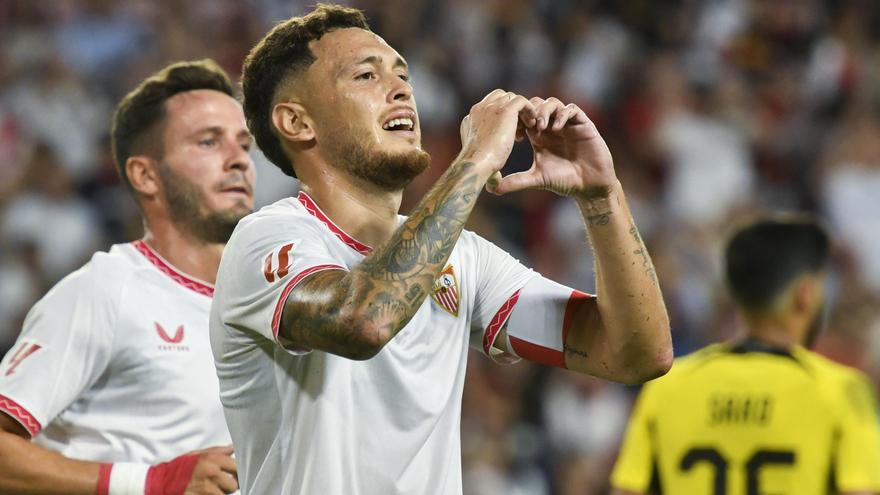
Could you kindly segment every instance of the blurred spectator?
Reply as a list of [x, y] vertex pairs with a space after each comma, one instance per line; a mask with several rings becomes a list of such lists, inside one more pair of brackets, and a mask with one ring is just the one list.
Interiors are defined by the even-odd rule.
[[41, 144], [36, 147], [27, 170], [27, 176], [21, 193], [7, 207], [0, 218], [3, 239], [11, 245], [33, 245], [43, 276], [48, 280], [57, 280], [85, 261], [104, 241], [98, 220], [88, 203], [76, 196], [70, 177], [66, 170], [58, 165], [56, 156], [48, 145]]

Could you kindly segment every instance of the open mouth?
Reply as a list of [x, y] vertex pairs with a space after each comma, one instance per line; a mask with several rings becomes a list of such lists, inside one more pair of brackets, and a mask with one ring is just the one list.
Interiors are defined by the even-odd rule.
[[387, 131], [412, 131], [414, 128], [414, 123], [412, 119], [404, 117], [405, 118], [396, 118], [391, 120], [387, 122], [383, 125], [383, 129]]

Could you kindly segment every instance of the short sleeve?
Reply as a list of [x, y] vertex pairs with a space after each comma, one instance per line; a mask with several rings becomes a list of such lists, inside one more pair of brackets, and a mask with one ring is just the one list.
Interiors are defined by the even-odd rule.
[[297, 284], [310, 275], [323, 270], [346, 270], [342, 263], [332, 258], [327, 248], [316, 233], [307, 228], [293, 229], [266, 220], [262, 225], [258, 220], [233, 236], [224, 252], [218, 273], [212, 310], [226, 328], [255, 333], [276, 342], [292, 354], [306, 354], [310, 349], [298, 348], [279, 335], [280, 320], [286, 299]]
[[518, 302], [521, 290], [528, 281], [540, 275], [523, 265], [509, 254], [492, 243], [470, 232], [464, 231], [459, 242], [473, 254], [476, 277], [476, 291], [471, 323], [471, 346], [478, 349], [498, 363], [511, 363], [519, 360], [516, 356], [502, 352], [493, 347], [494, 343]]
[[[476, 244], [478, 281], [471, 344], [497, 362], [508, 363], [524, 358], [533, 362], [565, 368], [563, 346], [573, 300], [577, 303], [592, 297], [548, 279], [533, 271], [493, 244], [473, 234], [468, 233], [472, 238], [463, 240]], [[508, 341], [505, 346], [496, 346], [495, 342], [504, 327]], [[501, 352], [498, 347], [510, 349], [512, 353]]]
[[0, 363], [0, 409], [21, 423], [32, 437], [73, 402], [102, 375], [110, 361], [112, 353], [116, 312], [115, 298], [94, 273], [94, 266], [86, 266], [61, 281], [31, 309], [26, 318], [21, 333], [15, 344]]
[[611, 483], [614, 488], [624, 490], [641, 493], [647, 493], [652, 486], [656, 460], [654, 454], [656, 446], [652, 444], [651, 425], [652, 418], [651, 408], [652, 394], [654, 385], [648, 384], [643, 389], [636, 403], [628, 425], [625, 437], [611, 476]]
[[880, 492], [880, 428], [878, 428], [878, 413], [877, 400], [867, 379], [860, 374], [849, 372], [841, 390], [844, 394], [839, 442], [834, 468], [838, 491], [843, 492], [869, 491]]

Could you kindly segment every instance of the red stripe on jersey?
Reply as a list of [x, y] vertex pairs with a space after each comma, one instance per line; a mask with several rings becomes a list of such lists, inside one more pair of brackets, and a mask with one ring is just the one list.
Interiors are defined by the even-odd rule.
[[557, 350], [549, 348], [520, 339], [514, 336], [508, 335], [512, 347], [516, 354], [523, 358], [533, 362], [562, 368], [566, 368], [563, 353]]
[[109, 491], [110, 477], [113, 465], [111, 464], [103, 463], [99, 465], [99, 475], [98, 482], [95, 495], [109, 495]]
[[206, 283], [189, 277], [178, 270], [171, 265], [155, 252], [151, 247], [141, 240], [130, 243], [158, 269], [173, 280], [188, 289], [208, 297], [213, 297], [214, 288]]
[[285, 302], [290, 293], [298, 283], [306, 277], [316, 272], [329, 269], [334, 269], [345, 270], [345, 268], [339, 265], [325, 264], [311, 267], [299, 273], [284, 287], [278, 300], [274, 312], [272, 322], [272, 328], [273, 336], [277, 342], [280, 322], [284, 307]]
[[484, 332], [483, 345], [484, 350], [487, 355], [491, 355], [490, 350], [509, 315], [514, 308], [518, 299], [521, 289], [519, 289], [508, 298], [495, 315]]
[[564, 346], [567, 342], [567, 338], [573, 318], [576, 312], [581, 306], [594, 297], [592, 295], [576, 290], [573, 290], [567, 303], [563, 319], [562, 340]]
[[28, 432], [32, 438], [36, 436], [42, 428], [40, 424], [30, 412], [13, 400], [1, 394], [0, 395], [0, 410], [6, 413], [18, 421]]
[[369, 255], [372, 251], [371, 247], [358, 241], [346, 233], [331, 220], [326, 215], [308, 194], [303, 191], [300, 191], [297, 198], [309, 213], [318, 219], [338, 238], [344, 243], [356, 251], [364, 255]]

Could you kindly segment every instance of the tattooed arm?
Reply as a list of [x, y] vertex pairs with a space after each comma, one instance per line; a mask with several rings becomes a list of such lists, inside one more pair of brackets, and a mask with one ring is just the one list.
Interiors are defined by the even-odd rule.
[[668, 316], [650, 257], [633, 221], [622, 189], [616, 177], [610, 152], [593, 124], [578, 106], [563, 104], [554, 98], [545, 100], [534, 98], [532, 102], [536, 108], [538, 126], [525, 130], [535, 150], [535, 162], [530, 170], [505, 177], [496, 185], [490, 183], [490, 190], [499, 194], [530, 188], [546, 189], [575, 199], [583, 216], [595, 257], [597, 298], [571, 300], [571, 328], [563, 345], [566, 368], [626, 383], [637, 383], [664, 374], [672, 364], [672, 350]]
[[446, 263], [481, 190], [489, 177], [503, 166], [512, 148], [519, 121], [533, 115], [534, 109], [530, 102], [521, 96], [496, 89], [475, 106], [462, 123], [463, 151], [386, 244], [379, 247], [350, 272], [328, 271], [318, 272], [303, 280], [289, 295], [283, 311], [280, 331], [282, 336], [294, 344], [322, 350], [353, 359], [369, 359], [381, 350], [411, 319], [426, 298], [433, 282]]

